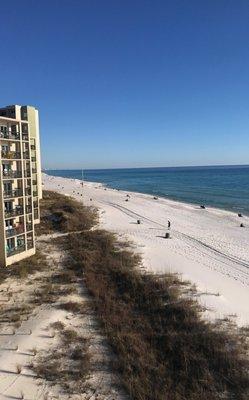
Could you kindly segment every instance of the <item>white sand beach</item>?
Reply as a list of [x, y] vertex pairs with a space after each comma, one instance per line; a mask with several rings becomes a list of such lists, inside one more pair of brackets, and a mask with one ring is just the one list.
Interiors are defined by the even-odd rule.
[[[205, 313], [208, 318], [221, 318], [229, 316], [235, 320], [238, 325], [245, 325], [249, 323], [249, 217], [238, 218], [237, 214], [222, 210], [212, 208], [202, 209], [198, 206], [174, 201], [160, 197], [156, 200], [150, 195], [121, 191], [105, 187], [98, 183], [84, 182], [83, 191], [79, 180], [56, 177], [43, 174], [43, 181], [44, 189], [57, 191], [83, 201], [87, 205], [93, 205], [99, 209], [101, 227], [114, 232], [122, 238], [126, 238], [134, 243], [134, 248], [142, 255], [144, 268], [155, 273], [174, 272], [181, 274], [183, 278], [191, 281], [198, 288], [198, 301], [208, 309]], [[171, 220], [171, 239], [164, 239], [167, 228], [167, 220]], [[141, 225], [137, 224], [137, 219], [141, 219]], [[244, 228], [239, 227], [243, 221]]]

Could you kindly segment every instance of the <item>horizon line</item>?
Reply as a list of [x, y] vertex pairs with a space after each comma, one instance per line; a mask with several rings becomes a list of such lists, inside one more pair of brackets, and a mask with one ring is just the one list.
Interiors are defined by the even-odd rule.
[[106, 168], [81, 168], [83, 167], [75, 168], [42, 168], [42, 172], [51, 170], [52, 171], [69, 171], [88, 170], [117, 170], [124, 169], [122, 170], [129, 169], [150, 169], [171, 168], [206, 168], [211, 167], [215, 168], [230, 167], [249, 167], [249, 164], [210, 164], [206, 165], [195, 165], [191, 166], [189, 165], [169, 166], [157, 166], [149, 167], [151, 166], [143, 167], [116, 167], [110, 168], [112, 167]]

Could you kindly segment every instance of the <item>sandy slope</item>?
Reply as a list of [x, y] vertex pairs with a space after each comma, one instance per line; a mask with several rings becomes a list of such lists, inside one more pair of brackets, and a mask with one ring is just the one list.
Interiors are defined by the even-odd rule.
[[[84, 183], [83, 195], [80, 181], [57, 177], [53, 177], [43, 174], [44, 189], [54, 190], [73, 196], [78, 200], [83, 199], [85, 204], [90, 204], [99, 208], [101, 217], [100, 221], [102, 227], [109, 229], [134, 242], [135, 246], [143, 256], [144, 268], [158, 273], [169, 271], [181, 273], [183, 277], [190, 280], [197, 285], [199, 292], [199, 301], [208, 308], [206, 315], [213, 317], [221, 317], [225, 315], [236, 316], [237, 324], [249, 324], [249, 217], [239, 218], [236, 214], [218, 209], [211, 209], [202, 210], [198, 207], [161, 198], [154, 200], [152, 196], [143, 194], [119, 191], [107, 188], [97, 183]], [[172, 239], [167, 240], [163, 237], [167, 229], [167, 222], [170, 218]], [[141, 219], [141, 226], [136, 223], [137, 219]], [[241, 221], [245, 224], [245, 228], [240, 228]], [[130, 198], [126, 197], [129, 193]]]

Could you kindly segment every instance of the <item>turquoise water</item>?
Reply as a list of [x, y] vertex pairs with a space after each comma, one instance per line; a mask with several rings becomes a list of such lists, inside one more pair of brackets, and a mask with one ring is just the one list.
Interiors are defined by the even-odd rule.
[[[198, 167], [157, 168], [116, 169], [92, 170], [84, 170], [84, 180], [88, 181], [99, 182], [113, 188], [151, 194], [189, 203], [200, 204], [244, 213], [249, 215], [249, 165], [247, 166]], [[46, 173], [51, 175], [72, 178], [81, 179], [81, 170], [47, 170]]]

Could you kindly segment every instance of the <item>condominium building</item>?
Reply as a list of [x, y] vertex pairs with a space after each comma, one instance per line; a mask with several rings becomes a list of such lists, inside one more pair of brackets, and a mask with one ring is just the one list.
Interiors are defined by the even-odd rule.
[[22, 259], [30, 256], [35, 253], [35, 238], [34, 225], [40, 222], [39, 205], [39, 200], [42, 196], [41, 169], [39, 131], [39, 119], [38, 110], [30, 106], [22, 106], [14, 105], [0, 108], [0, 267], [9, 265]]

